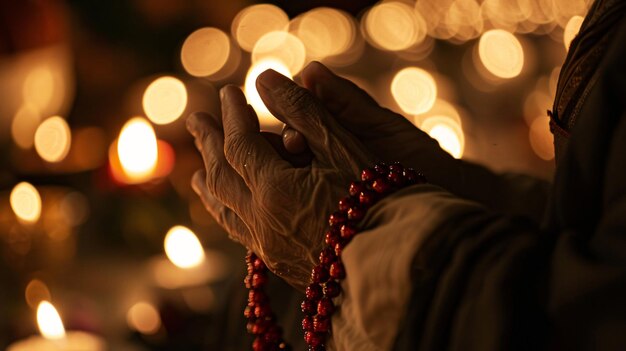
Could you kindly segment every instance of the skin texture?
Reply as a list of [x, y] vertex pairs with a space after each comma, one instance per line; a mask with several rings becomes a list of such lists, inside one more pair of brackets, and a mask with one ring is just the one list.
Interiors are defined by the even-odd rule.
[[400, 115], [381, 107], [367, 94], [351, 82], [335, 75], [320, 63], [312, 62], [302, 72], [303, 87], [269, 69], [257, 79], [257, 89], [268, 109], [286, 125], [281, 136], [260, 132], [257, 117], [240, 90], [232, 85], [221, 90], [222, 118], [197, 112], [189, 117], [187, 125], [205, 162], [205, 169], [194, 176], [192, 184], [208, 211], [228, 232], [232, 238], [257, 253], [272, 271], [300, 290], [305, 288], [322, 246], [328, 215], [336, 210], [337, 201], [346, 194], [350, 182], [359, 178], [360, 170], [380, 160], [400, 162], [424, 172], [432, 183], [444, 186], [454, 183], [458, 162], [439, 147], [438, 143]]
[[227, 86], [221, 90], [222, 112], [221, 118], [202, 113], [192, 114], [186, 122], [204, 161], [206, 168], [195, 175], [191, 183], [210, 213], [229, 233], [231, 237], [257, 253], [272, 271], [300, 290], [304, 290], [322, 247], [327, 216], [336, 209], [337, 200], [344, 196], [350, 182], [358, 178], [361, 169], [373, 163], [375, 158], [361, 142], [339, 124], [319, 100], [308, 90], [270, 69], [258, 77], [257, 88], [268, 109], [279, 119], [301, 133], [307, 141], [312, 158], [309, 164], [303, 167], [294, 166], [294, 161], [305, 156], [291, 154], [273, 138], [260, 132], [257, 117], [249, 107], [241, 90], [234, 86]]

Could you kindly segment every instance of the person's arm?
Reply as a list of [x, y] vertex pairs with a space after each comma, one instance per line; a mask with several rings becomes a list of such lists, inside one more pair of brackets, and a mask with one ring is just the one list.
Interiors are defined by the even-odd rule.
[[[541, 220], [548, 197], [549, 182], [521, 174], [497, 174], [483, 166], [463, 160], [456, 159], [440, 148], [438, 142], [416, 127], [403, 116], [382, 107], [364, 91], [350, 81], [336, 75], [320, 63], [312, 62], [301, 72], [303, 85], [317, 97], [340, 124], [360, 140], [379, 159], [387, 161], [399, 161], [424, 173], [430, 182], [446, 189], [457, 196], [480, 203], [495, 211], [508, 214], [526, 216], [537, 222]], [[301, 151], [305, 143], [297, 132], [291, 130], [283, 135], [287, 150]]]
[[[371, 220], [366, 223], [368, 230], [357, 236], [344, 252], [347, 277], [344, 286], [347, 292], [340, 311], [334, 320], [334, 338], [337, 350], [348, 350], [353, 342], [361, 344], [363, 350], [387, 350], [394, 346], [398, 350], [623, 350], [626, 343], [626, 151], [626, 113], [625, 50], [618, 48], [624, 53], [614, 56], [587, 102], [572, 134], [566, 153], [562, 158], [556, 184], [557, 196], [553, 216], [554, 224], [544, 231], [526, 219], [496, 214], [488, 209], [427, 186], [417, 186], [372, 208]], [[377, 319], [377, 311], [394, 311], [391, 317]], [[373, 256], [375, 265], [367, 263]]]

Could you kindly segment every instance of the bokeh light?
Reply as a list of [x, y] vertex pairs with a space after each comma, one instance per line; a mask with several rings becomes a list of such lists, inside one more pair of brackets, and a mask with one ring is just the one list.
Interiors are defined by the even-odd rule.
[[549, 117], [545, 116], [541, 116], [534, 119], [530, 126], [529, 135], [529, 139], [532, 149], [539, 158], [548, 161], [554, 159], [554, 139], [549, 127]]
[[50, 339], [61, 339], [65, 337], [65, 329], [62, 322], [60, 316], [55, 308], [50, 302], [46, 301], [42, 301], [39, 305], [37, 309], [37, 321], [40, 332], [45, 338]]
[[221, 70], [226, 64], [231, 52], [231, 44], [228, 35], [216, 28], [208, 27], [196, 30], [187, 37], [183, 44], [181, 51], [181, 62], [185, 70], [191, 75], [198, 77], [206, 77], [215, 74]]
[[50, 67], [44, 65], [35, 68], [31, 71], [27, 75], [22, 88], [23, 101], [35, 107], [42, 112], [47, 110], [53, 101], [55, 90], [55, 78]]
[[28, 305], [33, 309], [37, 308], [39, 304], [43, 301], [48, 301], [52, 298], [49, 290], [45, 283], [38, 279], [32, 279], [27, 285], [25, 289], [25, 299]]
[[253, 64], [257, 63], [264, 60], [271, 59], [277, 60], [283, 63], [288, 69], [291, 75], [295, 75], [303, 68], [306, 58], [306, 53], [304, 45], [300, 39], [291, 33], [286, 32], [274, 31], [266, 34], [259, 39], [255, 45], [252, 52], [252, 60]]
[[356, 32], [356, 27], [348, 14], [339, 10], [325, 7], [319, 7], [311, 10], [305, 13], [294, 22], [294, 32], [304, 45], [306, 49], [307, 58], [314, 60], [321, 60], [329, 56], [339, 55], [345, 52], [351, 47], [355, 40]]
[[276, 31], [286, 31], [289, 24], [289, 19], [287, 15], [283, 10], [276, 6], [268, 4], [259, 4], [247, 7], [238, 13], [234, 19], [231, 26], [231, 33], [241, 48], [249, 52], [253, 50], [254, 46], [261, 37], [268, 33]]
[[391, 93], [395, 100], [403, 111], [410, 114], [419, 114], [428, 111], [433, 105], [437, 97], [437, 88], [436, 83], [431, 74], [421, 68], [413, 67], [401, 69], [394, 77], [391, 84]]
[[150, 180], [156, 167], [158, 156], [158, 150], [156, 136], [152, 127], [147, 120], [141, 117], [135, 117], [128, 121], [121, 130], [117, 143], [117, 151], [120, 162], [124, 172], [131, 180], [138, 183]]
[[579, 16], [572, 16], [567, 23], [564, 29], [563, 36], [563, 40], [566, 50], [569, 50], [570, 45], [572, 41], [579, 32], [585, 17]]
[[71, 144], [71, 134], [70, 129], [66, 121], [62, 118], [58, 116], [54, 116], [47, 119], [40, 124], [35, 133], [34, 142], [35, 148], [39, 156], [45, 161], [53, 163], [62, 161], [68, 154]]
[[146, 115], [153, 123], [162, 125], [170, 123], [178, 119], [182, 114], [186, 108], [188, 99], [187, 90], [183, 82], [176, 78], [169, 76], [164, 76], [153, 81], [146, 89], [143, 96], [143, 108]]
[[33, 146], [35, 133], [40, 122], [40, 115], [37, 109], [33, 105], [27, 104], [23, 104], [15, 114], [11, 126], [11, 133], [14, 141], [17, 146], [23, 149], [29, 149]]
[[157, 333], [161, 326], [161, 319], [158, 311], [152, 304], [143, 301], [135, 304], [127, 311], [127, 324], [133, 329], [145, 335], [151, 335]]
[[422, 41], [425, 37], [427, 32], [425, 23], [419, 15], [419, 18], [413, 8], [404, 2], [389, 1], [380, 3], [371, 8], [363, 18], [362, 23], [364, 33], [369, 42], [374, 46], [383, 50], [396, 51], [407, 49], [412, 46]]
[[272, 115], [263, 102], [256, 88], [256, 81], [258, 76], [265, 71], [269, 69], [272, 69], [290, 78], [293, 77], [292, 76], [287, 66], [279, 60], [271, 58], [269, 58], [254, 63], [248, 72], [245, 80], [244, 91], [248, 103], [252, 105], [258, 116], [262, 128], [266, 128], [270, 129], [275, 128], [282, 123]]
[[465, 140], [461, 125], [457, 120], [448, 116], [438, 115], [426, 118], [421, 125], [421, 129], [430, 135], [433, 139], [437, 140], [441, 148], [456, 158], [461, 158], [464, 152]]
[[22, 221], [29, 223], [34, 223], [40, 218], [42, 209], [42, 201], [39, 193], [35, 187], [31, 184], [26, 182], [21, 182], [12, 189], [10, 196], [10, 201], [11, 207], [16, 216]]
[[198, 266], [204, 261], [205, 257], [204, 251], [200, 242], [194, 233], [189, 229], [183, 226], [175, 226], [167, 232], [164, 242], [165, 253], [172, 263], [181, 268], [190, 268]]
[[504, 30], [494, 29], [483, 33], [478, 44], [478, 53], [481, 62], [488, 71], [497, 77], [506, 79], [518, 76], [521, 72], [524, 65], [524, 52], [521, 44], [517, 38], [512, 34]]

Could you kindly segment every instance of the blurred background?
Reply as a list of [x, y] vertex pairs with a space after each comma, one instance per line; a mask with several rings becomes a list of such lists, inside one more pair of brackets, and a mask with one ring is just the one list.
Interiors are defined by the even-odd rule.
[[[553, 174], [554, 160], [546, 110], [551, 108], [560, 66], [592, 0], [522, 0], [292, 1], [134, 0], [122, 1], [0, 0], [0, 349], [23, 350], [48, 349], [106, 350], [227, 350], [250, 349], [241, 312], [245, 303], [243, 249], [232, 242], [207, 213], [190, 187], [190, 177], [202, 164], [183, 122], [190, 112], [201, 110], [219, 114], [218, 90], [225, 84], [242, 85], [265, 130], [280, 131], [281, 125], [265, 109], [253, 87], [256, 76], [269, 67], [294, 78], [309, 61], [318, 60], [357, 83], [379, 101], [430, 134], [452, 155], [484, 164], [497, 171], [525, 172], [548, 180]], [[298, 295], [276, 279], [269, 288], [285, 302], [275, 307], [293, 344], [299, 344]]]

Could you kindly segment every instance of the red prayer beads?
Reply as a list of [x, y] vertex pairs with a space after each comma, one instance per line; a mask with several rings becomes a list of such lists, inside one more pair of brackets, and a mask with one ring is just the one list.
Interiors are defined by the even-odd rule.
[[[246, 260], [248, 273], [244, 281], [249, 290], [248, 299], [248, 304], [243, 312], [248, 321], [247, 326], [248, 332], [256, 336], [251, 348], [255, 351], [291, 350], [291, 347], [282, 339], [282, 330], [276, 323], [276, 318], [271, 309], [269, 303], [269, 299], [263, 290], [268, 281], [268, 270], [263, 261], [252, 252], [250, 250], [246, 256]], [[313, 320], [311, 323], [313, 329]]]
[[[338, 210], [329, 216], [329, 228], [325, 234], [324, 241], [326, 246], [319, 255], [319, 264], [312, 269], [310, 282], [305, 291], [306, 298], [300, 306], [304, 315], [302, 326], [304, 333], [304, 339], [308, 346], [309, 351], [324, 351], [328, 333], [332, 331], [331, 318], [336, 309], [333, 299], [341, 294], [340, 281], [346, 278], [346, 271], [340, 257], [345, 247], [359, 232], [358, 224], [365, 216], [368, 210], [381, 199], [403, 187], [427, 182], [425, 177], [411, 168], [405, 168], [399, 163], [390, 164], [380, 163], [371, 168], [364, 169], [361, 173], [361, 181], [352, 182], [348, 190], [349, 195], [339, 201]], [[262, 289], [267, 282], [267, 269], [263, 261], [250, 251], [246, 257], [248, 268], [248, 276], [243, 280], [250, 291], [248, 305], [243, 314], [248, 320], [248, 331], [257, 336], [253, 344], [253, 351], [278, 350], [290, 350], [290, 346], [282, 339], [282, 331], [275, 321], [275, 316], [271, 311], [268, 299]]]

